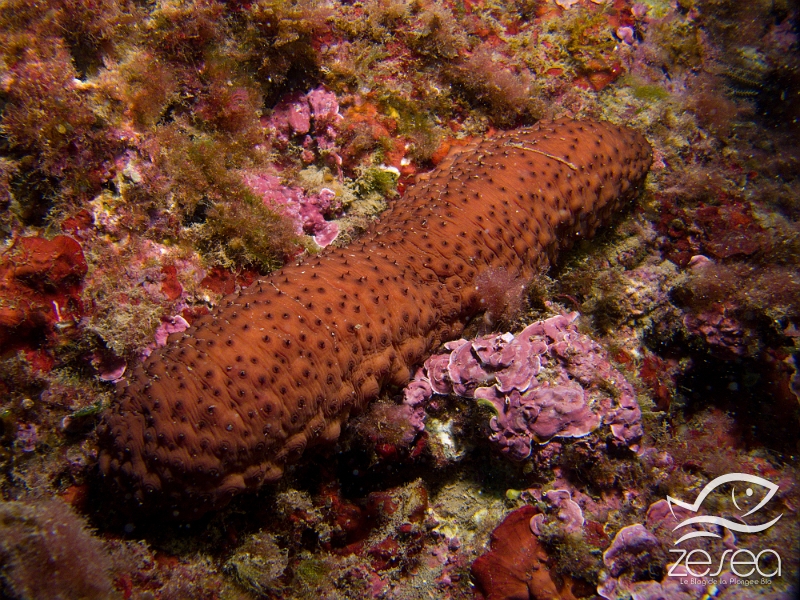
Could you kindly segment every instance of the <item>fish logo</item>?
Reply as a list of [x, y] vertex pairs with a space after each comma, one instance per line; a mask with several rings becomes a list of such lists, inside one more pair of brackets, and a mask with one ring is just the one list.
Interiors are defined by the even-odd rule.
[[[762, 500], [754, 507], [738, 517], [743, 522], [738, 522], [717, 516], [707, 516], [703, 515], [687, 518], [674, 527], [673, 531], [695, 524], [708, 524], [721, 526], [731, 531], [743, 533], [756, 533], [766, 530], [777, 522], [784, 515], [782, 513], [769, 522], [755, 525], [747, 525], [743, 519], [756, 512], [766, 505], [778, 490], [779, 486], [767, 480], [757, 476], [741, 473], [731, 473], [716, 478], [709, 482], [701, 491], [692, 504], [667, 496], [670, 511], [676, 519], [673, 509], [674, 504], [691, 512], [696, 513], [708, 495], [724, 484], [731, 483], [747, 483], [764, 487], [769, 491]], [[693, 531], [682, 536], [673, 544], [677, 545], [686, 540], [698, 537], [721, 537], [718, 533], [704, 531]], [[737, 510], [742, 510], [737, 502], [735, 485], [731, 491], [732, 501]], [[749, 498], [754, 494], [752, 487], [748, 486], [745, 491], [745, 495]]]

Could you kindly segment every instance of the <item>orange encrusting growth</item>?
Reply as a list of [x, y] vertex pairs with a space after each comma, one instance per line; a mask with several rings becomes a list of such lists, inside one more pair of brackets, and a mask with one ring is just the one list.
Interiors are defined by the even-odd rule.
[[635, 197], [651, 163], [651, 147], [639, 133], [606, 123], [564, 120], [503, 133], [459, 149], [411, 189], [357, 243], [345, 249], [330, 249], [300, 265], [287, 267], [225, 299], [214, 313], [201, 318], [175, 342], [155, 352], [118, 387], [117, 399], [101, 424], [101, 469], [147, 504], [171, 504], [189, 518], [226, 503], [234, 494], [280, 479], [286, 464], [296, 460], [309, 445], [334, 442], [350, 413], [364, 408], [388, 384], [405, 385], [417, 365], [443, 342], [459, 336], [468, 321], [482, 310], [474, 279], [487, 269], [501, 269], [525, 280], [549, 264], [559, 250], [581, 236], [591, 236], [622, 203]]

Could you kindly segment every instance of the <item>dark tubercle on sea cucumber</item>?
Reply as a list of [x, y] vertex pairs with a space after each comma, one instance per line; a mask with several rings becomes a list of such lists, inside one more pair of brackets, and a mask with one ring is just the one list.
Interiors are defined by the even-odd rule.
[[309, 446], [334, 443], [348, 417], [375, 399], [386, 384], [405, 385], [416, 367], [443, 342], [459, 336], [467, 322], [482, 311], [474, 283], [477, 275], [492, 268], [526, 279], [545, 268], [561, 249], [608, 222], [616, 209], [635, 198], [651, 164], [651, 147], [642, 134], [604, 122], [562, 120], [501, 133], [455, 152], [397, 201], [363, 237], [346, 249], [329, 249], [299, 265], [288, 266], [224, 299], [216, 311], [197, 320], [181, 338], [156, 351], [118, 386], [116, 398], [100, 423], [100, 468], [105, 477], [131, 493], [143, 507], [169, 507], [187, 519], [226, 504], [234, 495], [280, 479], [286, 465], [297, 460]]

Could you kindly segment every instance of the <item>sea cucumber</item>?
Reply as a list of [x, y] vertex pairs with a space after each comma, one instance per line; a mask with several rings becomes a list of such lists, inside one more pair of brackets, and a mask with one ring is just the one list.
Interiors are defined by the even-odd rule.
[[383, 215], [358, 242], [345, 249], [331, 248], [299, 265], [288, 266], [224, 299], [214, 313], [200, 318], [176, 340], [154, 352], [118, 385], [116, 399], [99, 426], [101, 472], [131, 493], [144, 508], [169, 506], [183, 518], [193, 518], [228, 502], [234, 495], [280, 479], [286, 465], [297, 460], [308, 446], [335, 442], [348, 415], [364, 408], [387, 384], [406, 385], [413, 369], [443, 342], [459, 336], [468, 321], [483, 311], [474, 283], [477, 276], [493, 268], [524, 280], [546, 267], [561, 249], [608, 222], [613, 212], [636, 196], [653, 159], [650, 145], [640, 133], [604, 122], [561, 120], [501, 133], [455, 151]]

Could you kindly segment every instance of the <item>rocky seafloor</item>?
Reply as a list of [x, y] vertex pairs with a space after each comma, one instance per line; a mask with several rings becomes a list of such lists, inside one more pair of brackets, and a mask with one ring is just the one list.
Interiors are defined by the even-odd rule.
[[[799, 363], [800, 325], [800, 5], [791, 1], [655, 0], [369, 1], [359, 2], [6, 0], [0, 6], [0, 592], [1, 598], [359, 598], [613, 599], [794, 598], [800, 588]], [[533, 282], [496, 277], [482, 283], [487, 313], [423, 364], [406, 389], [393, 389], [349, 423], [336, 446], [308, 452], [281, 480], [193, 522], [165, 514], [136, 515], [111, 495], [97, 469], [99, 416], [114, 400], [114, 382], [231, 293], [283, 265], [352, 241], [419, 176], [442, 162], [450, 150], [492, 133], [566, 116], [625, 124], [642, 132], [653, 146], [655, 159], [640, 200], [593, 240], [581, 242]]]

